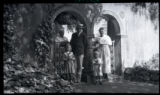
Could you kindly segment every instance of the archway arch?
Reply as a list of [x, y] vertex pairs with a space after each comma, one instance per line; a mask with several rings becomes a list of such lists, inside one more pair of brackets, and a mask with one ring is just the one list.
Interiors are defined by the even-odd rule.
[[79, 22], [81, 22], [87, 27], [85, 28], [87, 35], [89, 31], [89, 25], [87, 24], [88, 22], [87, 18], [83, 15], [85, 15], [82, 10], [81, 12], [78, 8], [70, 6], [61, 6], [63, 7], [59, 7], [54, 10], [56, 11], [52, 11], [54, 12], [50, 15], [52, 16], [51, 22], [54, 22], [57, 16], [64, 12], [67, 12], [76, 17], [81, 21]]
[[[71, 6], [63, 6], [61, 7], [57, 7], [55, 10], [55, 12], [54, 10], [52, 14], [51, 12], [51, 18], [52, 16], [51, 21], [53, 23], [54, 23], [56, 19], [59, 15], [63, 13], [67, 13], [72, 15], [76, 18], [82, 23], [86, 26], [84, 31], [86, 32], [86, 35], [88, 35], [90, 27], [89, 28], [88, 20], [85, 16], [85, 15], [82, 10], [79, 9], [75, 7]], [[84, 62], [83, 66], [87, 61], [88, 53], [87, 55], [88, 51], [87, 53], [85, 51], [84, 58]], [[84, 73], [84, 71], [82, 74], [82, 78]], [[53, 54], [50, 55], [55, 56]], [[54, 49], [53, 51], [55, 51]]]
[[[105, 18], [105, 15], [110, 15], [114, 17], [117, 21], [120, 27], [120, 31], [117, 35], [117, 36], [121, 36], [121, 35], [124, 31], [124, 27], [122, 22], [119, 16], [115, 13], [109, 10], [104, 10], [106, 11], [103, 11], [101, 16], [99, 17]], [[92, 34], [91, 32], [92, 36], [94, 33], [93, 34], [94, 29], [93, 31], [94, 27], [94, 25], [96, 21], [97, 18], [94, 18], [91, 26], [92, 27], [91, 30]]]
[[[124, 28], [119, 16], [115, 13], [111, 11], [107, 10], [102, 12], [104, 13], [100, 16], [101, 18], [106, 20], [107, 24], [107, 30], [108, 34], [111, 38], [114, 44], [115, 45], [112, 45], [111, 51], [111, 55], [114, 55], [111, 58], [112, 61], [113, 71], [114, 74], [121, 75], [122, 73], [122, 56], [121, 52], [122, 54], [121, 47], [122, 47], [121, 42], [121, 35], [124, 30]], [[93, 29], [95, 24], [95, 23], [93, 23]], [[95, 22], [96, 19], [94, 19], [94, 22]]]
[[124, 31], [124, 27], [122, 22], [119, 16], [115, 13], [109, 10], [104, 10], [106, 11], [103, 11], [102, 17], [108, 14], [109, 15], [113, 16], [117, 21], [120, 27], [120, 31], [119, 34], [116, 34], [120, 36]]

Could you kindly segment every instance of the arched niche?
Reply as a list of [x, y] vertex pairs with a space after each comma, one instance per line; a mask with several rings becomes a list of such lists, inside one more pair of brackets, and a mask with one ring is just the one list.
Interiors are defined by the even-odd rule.
[[[113, 42], [112, 48], [113, 47], [114, 47], [112, 51], [111, 49], [111, 52], [113, 56], [111, 59], [112, 60], [113, 68], [111, 69], [114, 69], [114, 74], [121, 75], [122, 73], [122, 53], [121, 49], [122, 51], [121, 46], [122, 48], [121, 39], [123, 37], [121, 37], [123, 33], [121, 32], [124, 32], [124, 28], [119, 16], [113, 12], [111, 11], [107, 11], [109, 10], [105, 11], [104, 11], [102, 15], [101, 17], [100, 15], [100, 18], [105, 19], [107, 23], [105, 27], [106, 27], [107, 34], [110, 36]], [[95, 28], [95, 23], [94, 24], [93, 22], [92, 28], [93, 32], [93, 36], [95, 34], [94, 31], [95, 33], [94, 29], [95, 31], [94, 26]], [[96, 18], [95, 20], [94, 18], [94, 23], [95, 22]], [[99, 27], [101, 27], [100, 25]], [[104, 27], [103, 25], [102, 27]], [[96, 28], [98, 28], [97, 26]]]
[[82, 23], [86, 26], [85, 29], [87, 35], [89, 31], [89, 27], [87, 18], [84, 16], [86, 14], [82, 14], [84, 13], [78, 9], [78, 8], [70, 6], [61, 6], [63, 7], [59, 7], [54, 10], [56, 11], [52, 11], [54, 12], [50, 15], [52, 16], [51, 22], [55, 23], [54, 22], [57, 16], [64, 12], [67, 12], [79, 19], [81, 23]]

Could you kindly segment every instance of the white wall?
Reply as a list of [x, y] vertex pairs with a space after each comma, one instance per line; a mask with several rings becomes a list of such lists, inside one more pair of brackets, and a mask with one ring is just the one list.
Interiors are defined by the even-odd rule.
[[[113, 12], [118, 16], [120, 20], [123, 25], [122, 25], [124, 30], [122, 34], [127, 34], [126, 43], [125, 43], [126, 45], [125, 50], [126, 48], [126, 53], [125, 62], [124, 66], [127, 67], [132, 67], [136, 60], [137, 61], [148, 61], [154, 54], [159, 53], [159, 25], [157, 30], [154, 30], [154, 27], [152, 23], [149, 19], [146, 19], [143, 15], [141, 16], [137, 14], [134, 14], [130, 9], [130, 8], [129, 4], [125, 3], [121, 4], [122, 3], [103, 3], [103, 10], [108, 10]], [[96, 27], [96, 28], [101, 26], [99, 25], [98, 25], [94, 27]], [[97, 31], [95, 28], [94, 31]], [[123, 50], [123, 47], [122, 48]]]

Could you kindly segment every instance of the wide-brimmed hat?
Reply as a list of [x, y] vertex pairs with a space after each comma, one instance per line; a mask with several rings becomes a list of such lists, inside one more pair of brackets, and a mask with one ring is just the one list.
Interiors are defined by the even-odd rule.
[[77, 24], [77, 28], [84, 28], [86, 27], [82, 24]]

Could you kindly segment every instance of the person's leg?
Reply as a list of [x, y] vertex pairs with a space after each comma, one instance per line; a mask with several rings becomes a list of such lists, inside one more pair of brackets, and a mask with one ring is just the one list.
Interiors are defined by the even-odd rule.
[[97, 76], [96, 75], [96, 80], [95, 84], [97, 85], [99, 81], [99, 77]]
[[94, 85], [94, 76], [92, 72], [91, 77], [91, 81]]
[[102, 84], [102, 76], [99, 76], [99, 82], [101, 86]]
[[69, 73], [69, 80], [71, 83], [71, 73]]
[[99, 76], [97, 76], [97, 84], [99, 84]]
[[75, 81], [77, 84], [78, 80], [78, 76], [79, 64], [79, 60], [78, 56], [75, 56], [76, 60], [76, 64], [75, 75], [76, 79]]
[[81, 55], [77, 56], [77, 74], [78, 82], [81, 82], [82, 69], [83, 61], [84, 55]]
[[103, 73], [105, 81], [106, 80], [108, 80], [108, 74], [107, 73]]
[[75, 73], [73, 73], [72, 76], [73, 81], [75, 84], [76, 80]]
[[96, 78], [98, 77], [94, 76], [93, 77], [93, 84], [96, 84]]
[[69, 73], [66, 74], [66, 78], [69, 82]]
[[73, 82], [73, 73], [70, 74], [70, 80], [72, 84]]
[[73, 73], [70, 73], [70, 83], [73, 84], [74, 82]]

